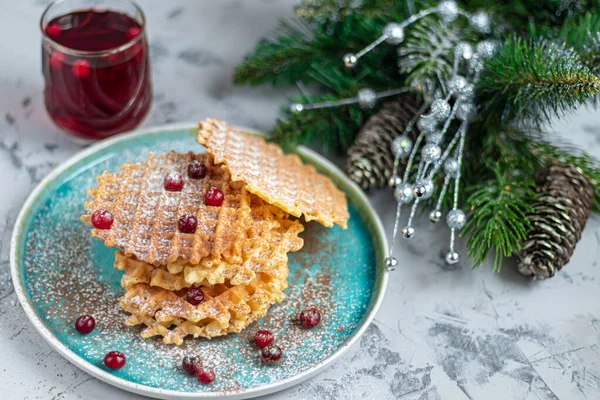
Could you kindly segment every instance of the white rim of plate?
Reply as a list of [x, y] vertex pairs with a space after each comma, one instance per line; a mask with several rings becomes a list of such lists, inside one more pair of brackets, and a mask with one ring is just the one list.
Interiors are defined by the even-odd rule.
[[[31, 305], [22, 285], [17, 267], [17, 252], [18, 234], [29, 209], [44, 189], [46, 185], [67, 169], [83, 159], [118, 142], [135, 137], [171, 130], [193, 129], [198, 123], [175, 123], [146, 128], [140, 128], [130, 132], [117, 135], [99, 142], [75, 154], [57, 167], [42, 180], [30, 194], [21, 209], [15, 223], [10, 242], [10, 264], [13, 286], [22, 307], [27, 317], [44, 339], [68, 361], [89, 374], [109, 384], [127, 391], [156, 398], [175, 399], [203, 398], [240, 399], [255, 397], [281, 391], [296, 385], [316, 375], [346, 352], [362, 335], [375, 316], [383, 299], [388, 283], [388, 271], [384, 269], [381, 287], [373, 301], [373, 306], [356, 332], [330, 356], [303, 372], [286, 379], [238, 392], [181, 392], [151, 387], [129, 381], [111, 374], [94, 365], [73, 352], [57, 339], [41, 320]], [[388, 247], [387, 238], [381, 221], [364, 192], [332, 163], [317, 153], [303, 146], [298, 146], [296, 153], [316, 159], [325, 166], [330, 173], [350, 186], [367, 207], [366, 211], [374, 223], [373, 229], [379, 236], [386, 250]], [[254, 134], [265, 135], [261, 131], [236, 125], [236, 128]]]

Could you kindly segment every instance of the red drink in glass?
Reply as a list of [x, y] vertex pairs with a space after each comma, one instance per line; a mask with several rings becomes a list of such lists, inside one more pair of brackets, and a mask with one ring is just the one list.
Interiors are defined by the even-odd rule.
[[48, 113], [57, 125], [77, 138], [86, 141], [97, 140], [135, 128], [149, 111], [152, 98], [147, 43], [144, 24], [144, 16], [137, 6], [124, 0], [106, 1], [106, 8], [76, 8], [81, 1], [64, 0], [51, 4], [42, 17], [42, 28], [44, 36], [42, 50], [43, 71], [46, 85], [44, 91], [45, 102]]

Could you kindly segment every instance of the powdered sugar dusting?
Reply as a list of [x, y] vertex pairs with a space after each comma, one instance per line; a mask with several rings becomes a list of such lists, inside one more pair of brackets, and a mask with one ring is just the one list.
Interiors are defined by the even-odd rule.
[[[33, 218], [24, 241], [24, 272], [26, 287], [37, 312], [48, 327], [71, 350], [92, 364], [103, 369], [102, 360], [106, 353], [113, 350], [121, 351], [128, 357], [124, 369], [109, 372], [124, 379], [152, 387], [189, 392], [206, 392], [241, 391], [295, 376], [324, 360], [345, 343], [361, 323], [373, 295], [374, 275], [374, 253], [367, 228], [352, 206], [348, 231], [337, 228], [327, 229], [315, 223], [308, 223], [304, 232], [305, 248], [290, 255], [290, 273], [286, 299], [272, 308], [265, 318], [241, 333], [214, 339], [187, 339], [182, 346], [164, 345], [160, 338], [144, 339], [139, 335], [140, 328], [125, 327], [126, 314], [118, 307], [118, 298], [124, 293], [119, 284], [122, 273], [112, 267], [114, 249], [108, 249], [98, 240], [90, 237], [89, 228], [79, 220], [86, 191], [95, 185], [95, 176], [106, 169], [114, 172], [127, 156], [134, 162], [144, 159], [149, 150], [159, 152], [174, 147], [193, 146], [193, 139], [186, 145], [179, 135], [177, 140], [163, 139], [151, 147], [144, 146], [141, 140], [128, 143], [128, 149], [119, 149], [88, 169], [74, 169], [61, 186], [49, 190], [32, 212]], [[276, 342], [284, 351], [283, 361], [278, 366], [268, 366], [261, 362], [257, 348], [247, 337], [259, 329], [269, 329], [275, 334]], [[197, 354], [215, 369], [217, 378], [209, 387], [199, 383], [181, 369], [181, 360], [185, 354]], [[323, 318], [321, 324], [313, 329], [304, 329], [296, 320], [297, 312], [310, 305], [320, 308]], [[82, 336], [76, 332], [73, 323], [82, 314], [92, 314], [98, 325], [90, 335]]]

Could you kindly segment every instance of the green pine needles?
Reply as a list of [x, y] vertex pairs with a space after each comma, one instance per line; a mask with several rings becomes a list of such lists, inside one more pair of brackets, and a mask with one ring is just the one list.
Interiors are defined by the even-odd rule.
[[[469, 129], [459, 196], [461, 207], [471, 215], [462, 235], [468, 238], [467, 247], [476, 267], [492, 253], [495, 271], [499, 270], [504, 258], [519, 250], [529, 227], [526, 216], [535, 197], [534, 172], [549, 163], [558, 162], [578, 167], [593, 180], [596, 193], [595, 211], [600, 213], [600, 163], [569, 145], [548, 142], [542, 128], [554, 118], [563, 116], [582, 104], [597, 100], [600, 89], [600, 2], [589, 0], [515, 0], [507, 1], [463, 0], [461, 6], [471, 11], [484, 9], [494, 21], [491, 38], [501, 42], [500, 50], [486, 62], [477, 89], [478, 114]], [[453, 46], [461, 39], [477, 40], [485, 38], [465, 24], [454, 24], [449, 28], [434, 16], [427, 17], [406, 30], [405, 40], [398, 46], [383, 44], [363, 57], [356, 68], [346, 69], [341, 62], [343, 55], [363, 48], [377, 38], [387, 23], [404, 20], [413, 13], [438, 3], [425, 0], [304, 0], [296, 9], [296, 20], [283, 22], [271, 36], [259, 42], [256, 48], [235, 71], [234, 81], [240, 85], [293, 85], [299, 82], [308, 86], [311, 94], [301, 93], [290, 101], [303, 103], [333, 101], [355, 96], [359, 89], [368, 88], [378, 91], [411, 87], [417, 94], [433, 82], [451, 75]], [[285, 106], [280, 120], [273, 131], [273, 140], [287, 146], [313, 142], [332, 150], [345, 151], [350, 147], [360, 128], [375, 110], [365, 110], [355, 105], [293, 113]]]

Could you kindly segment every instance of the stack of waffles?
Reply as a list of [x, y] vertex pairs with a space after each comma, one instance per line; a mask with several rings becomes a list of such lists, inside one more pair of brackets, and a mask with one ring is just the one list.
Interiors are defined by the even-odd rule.
[[[345, 197], [328, 178], [317, 173], [312, 166], [303, 165], [297, 156], [284, 154], [276, 145], [266, 143], [263, 139], [232, 128], [220, 121], [208, 120], [201, 123], [197, 139], [207, 150], [201, 154], [172, 152], [159, 155], [151, 154], [144, 163], [124, 163], [116, 173], [105, 172], [97, 178], [98, 187], [90, 190], [83, 221], [92, 224], [92, 214], [98, 210], [107, 210], [114, 220], [108, 229], [92, 229], [92, 235], [103, 241], [106, 246], [120, 248], [115, 254], [115, 268], [125, 271], [120, 282], [126, 293], [120, 300], [120, 307], [129, 314], [126, 325], [143, 325], [142, 337], [162, 336], [164, 343], [180, 345], [186, 336], [209, 338], [243, 330], [252, 322], [265, 315], [272, 304], [284, 300], [288, 271], [288, 252], [298, 251], [304, 243], [299, 234], [305, 229], [296, 217], [303, 215], [306, 221], [315, 220], [329, 227], [335, 223], [345, 228], [349, 217]], [[164, 177], [174, 172], [183, 178], [183, 188], [175, 191], [165, 190]], [[194, 215], [198, 226], [192, 233], [182, 231], [178, 222], [183, 215]], [[206, 195], [210, 188], [218, 188], [223, 193], [223, 203], [217, 206], [206, 204]], [[192, 162], [201, 164], [207, 169], [202, 178], [191, 178], [187, 168]], [[204, 300], [199, 304], [190, 303], [187, 295], [190, 288], [201, 289]]]

